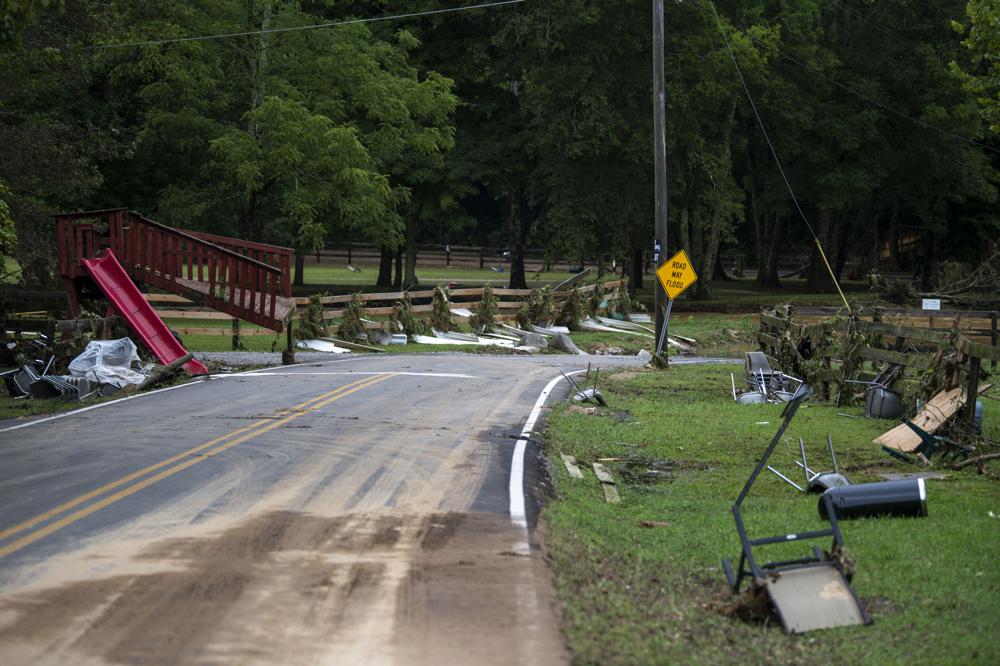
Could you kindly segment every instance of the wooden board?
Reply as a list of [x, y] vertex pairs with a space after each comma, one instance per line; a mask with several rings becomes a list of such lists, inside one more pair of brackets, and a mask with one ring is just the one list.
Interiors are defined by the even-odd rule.
[[613, 484], [615, 483], [613, 477], [604, 465], [600, 463], [593, 463], [593, 468], [597, 477], [602, 483]]
[[564, 454], [560, 454], [562, 460], [570, 476], [577, 479], [583, 479], [583, 475], [577, 464], [575, 457]]
[[[958, 387], [947, 391], [943, 391], [934, 396], [911, 421], [920, 428], [930, 434], [934, 433], [952, 417], [966, 403], [965, 388]], [[904, 423], [897, 426], [875, 439], [874, 443], [905, 452], [912, 452], [923, 443], [919, 435]]]
[[[223, 335], [229, 337], [233, 335], [232, 329], [219, 327], [217, 328], [199, 328], [185, 327], [183, 328], [173, 328], [180, 336], [189, 335]], [[239, 336], [278, 336], [282, 334], [271, 330], [263, 328], [240, 328]]]

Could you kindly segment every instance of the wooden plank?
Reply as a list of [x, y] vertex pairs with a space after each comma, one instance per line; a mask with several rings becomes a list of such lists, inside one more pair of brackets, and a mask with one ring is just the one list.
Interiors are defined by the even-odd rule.
[[[220, 335], [231, 336], [232, 332], [231, 328], [225, 327], [206, 327], [202, 328], [196, 327], [173, 328], [179, 335]], [[276, 336], [281, 334], [268, 329], [262, 328], [240, 328], [240, 336]]]
[[223, 320], [228, 321], [236, 318], [229, 314], [213, 310], [166, 310], [156, 309], [155, 311], [160, 318], [181, 319], [218, 320]]
[[450, 290], [450, 295], [456, 297], [475, 296], [482, 297], [484, 289], [481, 286], [476, 288], [462, 288]]
[[925, 354], [913, 353], [909, 354], [888, 350], [865, 347], [860, 349], [858, 353], [861, 358], [869, 361], [889, 363], [909, 367], [920, 369], [926, 369], [932, 366], [934, 356], [930, 354]]
[[575, 457], [561, 453], [560, 456], [565, 466], [568, 473], [572, 478], [583, 479], [583, 475], [577, 464]]
[[367, 345], [343, 340], [338, 338], [324, 337], [318, 338], [318, 339], [336, 344], [341, 347], [354, 351], [359, 351], [376, 352], [380, 353], [384, 351], [382, 349]]
[[[923, 430], [931, 434], [935, 432], [943, 425], [964, 405], [966, 400], [964, 388], [958, 387], [950, 390], [941, 392], [934, 396], [911, 421]], [[921, 437], [904, 423], [897, 426], [875, 439], [874, 443], [905, 452], [913, 452], [922, 442]]]
[[614, 478], [604, 465], [600, 463], [593, 463], [592, 465], [596, 476], [602, 483], [613, 484], [615, 483]]
[[1000, 347], [972, 342], [967, 339], [963, 339], [959, 346], [961, 352], [967, 356], [976, 357], [982, 359], [996, 361], [1000, 361]]
[[529, 289], [518, 289], [496, 288], [492, 290], [496, 296], [501, 297], [508, 296], [523, 297], [531, 295], [533, 290]]
[[859, 321], [854, 324], [857, 330], [866, 334], [886, 335], [935, 344], [947, 343], [947, 336], [942, 333], [933, 332], [923, 328], [881, 323]]

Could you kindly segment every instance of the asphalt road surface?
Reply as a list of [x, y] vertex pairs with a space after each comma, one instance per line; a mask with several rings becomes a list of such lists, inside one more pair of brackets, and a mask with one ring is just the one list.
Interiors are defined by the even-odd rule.
[[[593, 357], [437, 355], [429, 356], [368, 356], [219, 377], [20, 427], [0, 422], [0, 664], [555, 664], [567, 661], [549, 576], [534, 537], [535, 441], [521, 435], [547, 385], [561, 398], [568, 390], [558, 370], [578, 370]], [[526, 453], [521, 482], [519, 452]]]

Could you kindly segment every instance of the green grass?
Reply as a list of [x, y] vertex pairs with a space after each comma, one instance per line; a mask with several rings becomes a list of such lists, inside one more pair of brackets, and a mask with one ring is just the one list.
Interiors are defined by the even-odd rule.
[[[928, 481], [928, 517], [919, 519], [883, 518], [842, 522], [845, 543], [857, 566], [853, 586], [872, 611], [876, 624], [786, 636], [777, 625], [750, 624], [726, 614], [733, 601], [719, 563], [721, 557], [737, 558], [739, 549], [730, 506], [778, 425], [780, 406], [739, 406], [730, 399], [729, 373], [739, 367], [673, 367], [669, 370], [609, 375], [602, 385], [610, 407], [590, 415], [564, 405], [550, 415], [547, 444], [558, 499], [547, 505], [548, 548], [565, 614], [565, 631], [577, 663], [684, 664], [810, 663], [885, 664], [999, 663], [1000, 646], [995, 639], [995, 624], [1000, 615], [1000, 517], [1000, 483], [970, 470], [946, 471], [947, 481]], [[837, 412], [860, 414], [860, 409], [808, 404], [801, 409], [772, 459], [772, 464], [796, 479], [797, 437], [803, 436], [816, 462], [822, 459], [825, 434], [832, 433], [841, 465], [853, 482], [878, 481], [877, 472], [915, 470], [882, 454], [870, 440], [893, 425], [888, 421], [843, 418]], [[802, 496], [765, 471], [743, 507], [751, 536], [766, 536], [822, 528], [815, 496]], [[602, 457], [619, 481], [622, 504], [606, 504], [589, 464]], [[623, 469], [653, 467], [661, 460], [668, 477], [649, 484], [623, 476]], [[764, 547], [766, 559], [804, 556], [811, 543]], [[559, 461], [558, 452], [575, 455], [586, 470], [584, 481], [571, 479]], [[987, 418], [989, 436], [1000, 439], [1000, 409], [989, 399]], [[669, 522], [669, 527], [640, 528], [641, 520]]]
[[[509, 267], [505, 267], [505, 273], [498, 273], [486, 268], [482, 269], [451, 267], [438, 267], [434, 268], [418, 268], [416, 272], [420, 284], [426, 287], [445, 282], [458, 282], [463, 284], [476, 286], [489, 284], [494, 287], [506, 287], [509, 282]], [[308, 285], [327, 285], [374, 286], [378, 273], [378, 266], [363, 266], [361, 272], [352, 272], [345, 266], [311, 263], [307, 260], [305, 266], [304, 282]], [[531, 286], [543, 286], [547, 284], [563, 282], [574, 274], [563, 271], [537, 273], [528, 272], [526, 276]], [[616, 278], [613, 276], [607, 276], [608, 281]]]
[[[713, 283], [713, 299], [705, 301], [695, 300], [696, 291], [693, 287], [680, 296], [674, 303], [674, 313], [685, 312], [755, 312], [761, 307], [768, 307], [787, 302], [800, 305], [821, 306], [842, 306], [843, 302], [837, 293], [821, 294], [808, 291], [805, 279], [782, 279], [782, 286], [777, 289], [765, 289], [758, 286], [751, 279], [735, 279], [731, 281], [717, 281]], [[840, 284], [847, 298], [861, 302], [873, 300], [866, 283], [858, 282], [847, 282]], [[644, 279], [644, 288], [640, 290], [637, 297], [651, 309], [655, 276], [647, 275]]]

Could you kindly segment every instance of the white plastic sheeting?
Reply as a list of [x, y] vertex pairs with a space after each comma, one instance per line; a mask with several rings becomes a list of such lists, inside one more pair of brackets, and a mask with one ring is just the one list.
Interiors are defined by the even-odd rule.
[[141, 384], [147, 376], [132, 369], [132, 364], [140, 362], [135, 344], [127, 337], [116, 340], [92, 340], [82, 353], [70, 362], [69, 367], [70, 375], [84, 378], [99, 384], [109, 384], [118, 388]]

